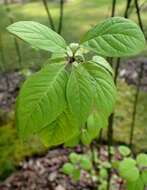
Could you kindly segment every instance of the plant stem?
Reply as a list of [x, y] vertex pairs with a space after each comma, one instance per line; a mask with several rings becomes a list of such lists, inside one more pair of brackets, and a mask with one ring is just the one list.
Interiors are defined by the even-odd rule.
[[[5, 70], [6, 62], [4, 54], [3, 43], [1, 33], [0, 34], [0, 45], [1, 59], [2, 63], [1, 68], [2, 68], [2, 72], [5, 72], [6, 68]], [[6, 81], [7, 89], [9, 89], [9, 81], [7, 73], [6, 75]]]
[[116, 0], [113, 0], [112, 3], [112, 8], [111, 17], [114, 17], [115, 13], [116, 4]]
[[[113, 124], [113, 114], [112, 114], [109, 119], [108, 134], [108, 149], [110, 149], [110, 147], [113, 143], [113, 128], [112, 130]], [[113, 18], [115, 14], [116, 4], [116, 0], [113, 0], [112, 3], [112, 10], [111, 15]], [[111, 66], [113, 61], [113, 60], [111, 57], [110, 62]], [[112, 155], [110, 153], [109, 155], [109, 160], [111, 160], [110, 156]]]
[[123, 189], [122, 188], [123, 182], [123, 179], [120, 183], [119, 190]]
[[134, 133], [135, 124], [136, 116], [136, 112], [138, 100], [139, 95], [140, 91], [141, 82], [143, 75], [144, 67], [144, 63], [141, 64], [140, 72], [138, 76], [138, 82], [136, 91], [135, 96], [133, 107], [132, 120], [131, 127], [130, 136], [130, 140], [129, 145], [132, 150], [133, 141]]
[[[110, 146], [114, 145], [113, 144], [113, 127], [114, 117], [114, 113], [112, 113], [109, 119], [108, 134], [108, 149], [110, 149]], [[120, 62], [120, 58], [117, 58], [116, 63], [115, 72], [114, 81], [117, 86], [118, 70], [119, 72]], [[124, 17], [128, 18], [126, 17], [128, 17], [128, 13], [130, 6], [131, 0], [127, 0], [127, 4], [126, 9], [124, 15]], [[111, 156], [110, 152], [108, 157], [109, 161], [111, 161]]]
[[127, 3], [124, 15], [125, 18], [128, 18], [128, 15], [131, 3], [132, 0], [127, 0]]
[[58, 33], [61, 34], [63, 23], [63, 18], [64, 4], [64, 0], [60, 0], [60, 15], [59, 20]]
[[[14, 36], [14, 43], [17, 55], [19, 66], [23, 65], [22, 64], [22, 59], [20, 49], [20, 47], [16, 38]], [[8, 5], [8, 2], [5, 0], [5, 5], [9, 20], [12, 25], [14, 22], [11, 11]]]
[[[114, 113], [112, 113], [109, 118], [109, 123], [107, 136], [108, 140], [108, 160], [111, 164], [112, 160], [112, 156], [110, 150], [111, 150], [111, 146], [113, 146], [113, 127], [114, 117]], [[111, 169], [112, 168], [108, 169], [108, 178], [107, 182], [108, 180], [107, 186], [107, 190], [111, 189], [110, 188], [111, 175], [112, 173]]]
[[[114, 134], [113, 130], [114, 118], [114, 113], [112, 113], [109, 118], [108, 133], [107, 132], [108, 144], [108, 159], [111, 164], [112, 160], [112, 156], [110, 151], [111, 147], [112, 145], [113, 147], [113, 132]], [[120, 58], [117, 58], [116, 63], [115, 71], [114, 82], [116, 85], [117, 87], [117, 81], [118, 75], [120, 64]], [[127, 18], [128, 18], [128, 12], [130, 8], [131, 2], [131, 0], [127, 0], [126, 11], [125, 9], [124, 17]], [[109, 169], [108, 172], [108, 181], [107, 190], [111, 189], [110, 188], [111, 174], [111, 169]], [[114, 7], [116, 6], [116, 2], [117, 1], [113, 0], [112, 13], [111, 15], [114, 16], [115, 14], [115, 9]], [[111, 63], [109, 64], [113, 65], [113, 59], [111, 59]]]
[[[92, 158], [91, 156], [92, 166], [94, 170], [97, 177], [99, 173], [99, 170], [96, 163], [95, 164], [94, 155], [94, 149], [95, 151], [94, 145], [92, 142], [89, 146], [90, 151]], [[92, 179], [92, 186], [94, 189], [96, 185], [94, 181]], [[98, 182], [97, 183], [98, 185]]]
[[5, 56], [4, 55], [4, 51], [2, 37], [0, 32], [0, 47], [1, 57], [2, 65], [1, 63], [2, 72], [4, 72], [5, 68], [4, 67], [6, 64]]
[[100, 155], [102, 142], [102, 137], [103, 129], [101, 129], [99, 133], [98, 144], [98, 157]]
[[[138, 81], [136, 90], [134, 102], [133, 107], [132, 120], [131, 127], [130, 136], [129, 145], [132, 150], [133, 143], [134, 131], [135, 127], [136, 113], [137, 106], [139, 94], [140, 92], [141, 81], [142, 81], [144, 69], [144, 63], [141, 63], [141, 66], [140, 71], [138, 75]], [[138, 3], [138, 1], [136, 0], [134, 0], [136, 11], [137, 16], [139, 25], [143, 33], [144, 33], [143, 25], [140, 13], [140, 9]]]
[[[109, 122], [107, 135], [108, 141], [108, 159], [110, 163], [112, 158], [111, 157], [110, 149], [113, 144], [113, 127], [114, 113], [112, 113], [109, 118]], [[116, 0], [113, 0], [112, 3], [112, 8], [111, 17], [114, 17], [115, 15], [116, 4]], [[108, 168], [108, 177], [107, 190], [111, 189], [110, 188], [111, 174], [112, 173], [110, 168], [109, 170]], [[110, 65], [113, 66], [113, 58], [110, 58]]]
[[138, 0], [133, 0], [135, 1], [134, 4], [135, 2], [136, 11], [138, 19], [138, 22], [141, 29], [144, 34], [144, 30], [142, 21], [140, 13], [140, 8], [138, 4]]
[[120, 58], [117, 58], [116, 63], [115, 71], [114, 80], [115, 85], [117, 86], [117, 80], [119, 72], [120, 62]]
[[47, 14], [49, 23], [53, 31], [54, 30], [55, 32], [55, 27], [54, 22], [49, 10], [48, 5], [46, 0], [42, 0], [43, 2], [43, 4]]

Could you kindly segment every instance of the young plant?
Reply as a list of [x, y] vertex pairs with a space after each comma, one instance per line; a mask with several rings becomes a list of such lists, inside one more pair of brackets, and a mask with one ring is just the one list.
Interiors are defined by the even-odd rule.
[[136, 159], [134, 159], [130, 156], [131, 152], [129, 148], [124, 146], [120, 146], [119, 148], [119, 152], [122, 154], [123, 158], [121, 161], [117, 161], [117, 163], [118, 163], [116, 168], [118, 169], [119, 174], [122, 179], [127, 181], [127, 185], [126, 186], [127, 190], [144, 190], [144, 187], [147, 186], [147, 154], [141, 153], [137, 155]]
[[[119, 146], [118, 150], [121, 155], [122, 155], [122, 159], [120, 160], [113, 160], [112, 166], [108, 161], [102, 162], [99, 160], [97, 152], [94, 150], [93, 152], [86, 154], [81, 154], [71, 153], [69, 156], [69, 162], [65, 163], [62, 168], [62, 172], [73, 177], [74, 182], [78, 182], [82, 176], [82, 170], [86, 170], [92, 185], [93, 181], [96, 185], [97, 183], [98, 190], [107, 190], [108, 170], [108, 169], [112, 168], [121, 178], [127, 182], [126, 187], [127, 190], [144, 190], [144, 187], [147, 187], [147, 154], [141, 153], [137, 155], [136, 159], [131, 158], [131, 151], [128, 147], [124, 146]], [[111, 184], [111, 188], [113, 189], [113, 184]], [[95, 165], [94, 167], [93, 162], [94, 160]], [[94, 157], [92, 159], [92, 153]]]
[[89, 171], [89, 173], [92, 173], [93, 170], [92, 165], [91, 159], [90, 155], [84, 154], [77, 154], [73, 152], [69, 156], [69, 160], [70, 162], [65, 163], [62, 168], [62, 172], [66, 174], [67, 175], [71, 175], [74, 181], [74, 182], [78, 182], [80, 179], [82, 169]]
[[113, 80], [113, 72], [107, 61], [103, 57], [97, 56], [90, 60], [86, 60], [82, 52], [83, 48], [95, 53], [96, 54], [109, 57], [119, 57], [135, 55], [141, 52], [146, 47], [144, 35], [136, 24], [130, 20], [119, 17], [113, 17], [105, 20], [101, 23], [88, 31], [81, 39], [79, 44], [72, 43], [68, 46], [63, 38], [51, 29], [39, 23], [31, 21], [22, 21], [14, 23], [7, 28], [10, 33], [18, 37], [28, 43], [33, 47], [52, 52], [52, 58], [44, 65], [40, 71], [34, 74], [27, 79], [22, 86], [17, 99], [15, 107], [16, 125], [19, 133], [22, 138], [26, 138], [29, 134], [37, 134], [45, 145], [50, 147], [71, 141], [71, 139], [81, 139], [84, 144], [89, 144], [93, 138], [97, 136], [100, 128], [107, 126], [107, 120], [110, 114], [113, 112], [116, 98], [116, 89]]
[[[72, 176], [72, 178], [74, 182], [78, 182], [82, 176], [82, 172], [83, 170], [87, 171], [89, 179], [95, 186], [98, 186], [98, 189], [101, 190], [105, 190], [107, 187], [107, 179], [108, 175], [107, 170], [109, 168], [111, 168], [111, 164], [108, 162], [104, 162], [102, 166], [99, 161], [97, 152], [95, 151], [94, 151], [87, 154], [78, 154], [74, 152], [69, 155], [69, 160], [70, 162], [65, 163], [62, 168], [62, 172], [67, 175]], [[92, 153], [94, 156], [94, 161], [97, 168], [94, 167], [92, 159]], [[97, 175], [97, 171], [95, 170], [99, 170], [99, 172]]]

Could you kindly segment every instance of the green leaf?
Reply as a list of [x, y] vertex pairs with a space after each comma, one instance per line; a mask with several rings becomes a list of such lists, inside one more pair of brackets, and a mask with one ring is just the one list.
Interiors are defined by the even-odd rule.
[[115, 150], [113, 146], [111, 146], [110, 148], [110, 152], [113, 156], [115, 154]]
[[141, 167], [147, 167], [147, 154], [141, 153], [137, 156], [136, 160], [137, 162], [137, 164]]
[[101, 184], [98, 186], [98, 190], [107, 190], [107, 181], [103, 180]]
[[80, 179], [80, 169], [75, 169], [73, 172], [73, 178], [74, 182], [78, 182]]
[[108, 169], [112, 167], [111, 163], [106, 161], [106, 163], [105, 161], [103, 165], [104, 167], [104, 168]]
[[111, 66], [110, 65], [103, 57], [99, 56], [94, 56], [92, 60], [93, 61], [99, 65], [103, 67], [107, 70], [108, 70], [109, 73], [113, 76], [114, 76], [114, 72]]
[[81, 133], [81, 143], [82, 141], [83, 145], [87, 146], [90, 145], [90, 144], [92, 141], [91, 137], [87, 130], [85, 129], [83, 129]]
[[102, 178], [107, 178], [108, 174], [107, 170], [105, 168], [101, 168], [99, 172], [99, 176]]
[[65, 146], [68, 147], [74, 147], [78, 145], [80, 141], [80, 135], [77, 135], [75, 136], [71, 139], [69, 141], [65, 142]]
[[119, 167], [119, 171], [120, 175], [122, 178], [127, 180], [128, 181], [136, 181], [138, 179], [139, 175], [139, 171], [137, 167], [135, 166], [136, 162], [132, 159], [130, 158], [125, 158], [124, 160], [120, 162]]
[[72, 138], [79, 133], [79, 129], [77, 124], [72, 115], [67, 108], [60, 114], [61, 115], [57, 117], [55, 121], [43, 128], [38, 132], [38, 134], [41, 140], [45, 146], [49, 147], [58, 145], [64, 143]]
[[87, 170], [91, 170], [92, 168], [92, 164], [90, 158], [87, 156], [83, 156], [81, 159], [80, 167], [83, 169]]
[[74, 63], [72, 67], [72, 72], [69, 78], [68, 85], [67, 83], [67, 88], [66, 92], [68, 105], [71, 112], [77, 120], [79, 124], [80, 127], [83, 127], [84, 123], [86, 122], [87, 118], [90, 113], [92, 109], [93, 103], [93, 92], [90, 84], [88, 80], [83, 74], [84, 70], [81, 65], [78, 65], [78, 66]]
[[131, 152], [131, 151], [128, 147], [124, 146], [119, 146], [118, 150], [119, 150], [120, 153], [124, 156], [128, 156]]
[[144, 188], [144, 186], [141, 178], [139, 176], [138, 180], [131, 182], [133, 181], [127, 181], [127, 190], [143, 190]]
[[18, 131], [21, 137], [25, 138], [26, 137], [32, 133], [37, 132], [44, 128], [50, 124], [62, 113], [65, 108], [65, 102], [66, 104], [65, 96], [66, 86], [68, 78], [67, 74], [64, 68], [64, 64], [51, 64], [51, 65], [34, 74], [26, 80], [20, 91], [17, 101], [15, 109], [16, 123]]
[[107, 125], [107, 118], [102, 115], [101, 113], [97, 113], [96, 111], [94, 112], [88, 117], [87, 122], [87, 131], [90, 136], [90, 137], [92, 140], [98, 136], [100, 129], [106, 127]]
[[88, 49], [96, 53], [100, 54], [104, 56], [113, 57], [117, 57], [130, 56], [135, 55], [141, 52], [146, 46], [146, 44], [144, 36], [141, 30], [137, 25], [137, 24], [130, 20], [122, 17], [113, 17], [111, 18], [105, 19], [103, 22], [88, 31], [84, 36], [81, 41], [81, 45], [82, 44]]
[[99, 162], [98, 155], [98, 153], [95, 149], [93, 152], [93, 159], [96, 164], [100, 163]]
[[118, 169], [119, 167], [119, 161], [118, 160], [114, 160], [112, 164], [112, 165], [114, 169]]
[[73, 154], [72, 152], [69, 156], [70, 161], [74, 164], [78, 163], [80, 161], [81, 157], [81, 156], [73, 152]]
[[106, 69], [105, 69], [101, 66], [91, 61], [92, 62], [87, 62], [83, 65], [87, 71], [91, 80], [92, 81], [90, 81], [94, 91], [95, 96], [94, 107], [97, 109], [98, 113], [102, 113], [106, 118], [113, 112], [115, 104], [116, 98], [116, 88], [112, 77]]
[[65, 58], [61, 57], [57, 57], [59, 58], [50, 58], [42, 65], [42, 69], [46, 68], [45, 69], [47, 68], [45, 67], [49, 67], [51, 63], [52, 64], [57, 64], [55, 63], [65, 64], [65, 60], [66, 62]]
[[72, 174], [74, 169], [74, 166], [70, 163], [65, 163], [62, 168], [62, 172], [68, 175]]
[[128, 168], [124, 168], [120, 167], [120, 175], [122, 178], [127, 180], [128, 181], [136, 181], [138, 179], [139, 175], [139, 169], [138, 171], [137, 167]]
[[57, 53], [59, 52], [55, 53], [57, 52], [53, 53], [52, 54], [50, 59], [53, 60], [57, 60], [55, 59], [60, 60], [65, 60], [66, 56], [67, 57], [66, 53], [59, 53], [61, 52]]
[[97, 129], [95, 120], [94, 113], [90, 114], [90, 115], [87, 120], [87, 131], [90, 136], [91, 139], [95, 138], [98, 134], [99, 130], [99, 128]]
[[146, 187], [147, 185], [147, 170], [143, 170], [145, 171], [142, 171], [141, 176], [143, 182]]
[[66, 52], [66, 44], [63, 38], [55, 32], [46, 26], [36, 22], [30, 21], [21, 21], [13, 24], [6, 28], [12, 34], [13, 34], [31, 45], [31, 46], [44, 50], [57, 53], [58, 52], [62, 53]]
[[123, 161], [131, 166], [136, 166], [136, 160], [132, 159], [134, 158], [128, 157], [130, 158], [124, 158], [124, 160]]

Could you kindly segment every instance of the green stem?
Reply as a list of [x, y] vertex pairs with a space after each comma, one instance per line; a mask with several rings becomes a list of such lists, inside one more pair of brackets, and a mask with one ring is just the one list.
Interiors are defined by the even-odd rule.
[[132, 120], [131, 127], [130, 136], [130, 140], [129, 145], [132, 150], [133, 141], [134, 133], [135, 126], [136, 114], [138, 99], [140, 91], [141, 82], [143, 75], [144, 67], [144, 63], [142, 63], [141, 66], [140, 72], [138, 76], [138, 82], [136, 91], [135, 96], [133, 107]]
[[144, 30], [142, 21], [140, 13], [140, 6], [139, 8], [138, 0], [134, 0], [135, 2], [136, 11], [138, 19], [139, 25], [143, 33], [144, 33]]
[[[92, 158], [91, 156], [92, 166], [95, 171], [96, 175], [98, 175], [98, 169], [96, 164], [94, 160], [94, 145], [91, 143], [89, 146], [90, 151]], [[95, 182], [94, 184], [92, 180], [92, 186], [95, 187]]]
[[127, 18], [128, 18], [129, 12], [130, 7], [131, 3], [132, 0], [127, 0], [126, 9], [125, 10], [124, 17]]
[[[132, 120], [131, 127], [130, 136], [129, 145], [132, 150], [133, 143], [134, 131], [135, 127], [136, 113], [137, 106], [139, 94], [140, 92], [141, 81], [143, 77], [144, 68], [144, 64], [142, 63], [141, 65], [140, 72], [138, 76], [138, 81], [136, 90], [134, 102], [133, 107]], [[144, 33], [143, 25], [140, 13], [140, 9], [138, 3], [138, 1], [136, 0], [134, 0], [136, 11], [137, 16], [139, 25], [143, 33]]]
[[[114, 114], [111, 114], [109, 118], [109, 122], [107, 135], [108, 139], [108, 159], [111, 164], [111, 156], [110, 149], [113, 144], [113, 126]], [[110, 168], [108, 171], [108, 177], [107, 190], [111, 189], [110, 188], [110, 184], [112, 172]], [[112, 3], [112, 8], [111, 17], [114, 17], [115, 15], [116, 4], [116, 0], [113, 0]], [[110, 64], [112, 67], [113, 63], [113, 58], [110, 58]]]
[[54, 30], [55, 32], [55, 27], [54, 22], [49, 10], [48, 5], [46, 0], [42, 0], [43, 2], [43, 4], [47, 14], [49, 23], [53, 31]]
[[58, 33], [61, 34], [63, 23], [63, 18], [64, 4], [64, 0], [60, 0], [60, 15], [59, 20]]
[[113, 0], [112, 3], [112, 8], [111, 17], [114, 17], [115, 15], [116, 2], [116, 0]]
[[[14, 43], [17, 55], [19, 65], [21, 68], [22, 63], [22, 59], [21, 54], [20, 47], [16, 38], [14, 36]], [[8, 2], [5, 0], [5, 5], [9, 20], [12, 25], [14, 22], [11, 11], [8, 5]]]
[[[111, 164], [112, 160], [112, 156], [110, 151], [111, 147], [112, 145], [113, 147], [113, 133], [114, 117], [114, 115], [116, 114], [112, 113], [109, 118], [108, 133], [107, 132], [108, 144], [108, 159]], [[119, 57], [116, 61], [115, 74], [114, 78], [114, 82], [116, 85], [117, 87], [117, 80], [119, 71], [120, 63], [120, 59]], [[124, 17], [127, 18], [128, 16], [128, 12], [130, 8], [131, 2], [131, 0], [127, 0], [126, 11], [125, 9]], [[108, 171], [108, 181], [107, 190], [111, 189], [110, 188], [110, 186], [111, 176], [112, 172], [110, 168]], [[113, 7], [114, 5], [112, 7], [112, 13], [113, 17], [115, 15], [114, 12], [115, 14], [114, 10], [115, 10]], [[109, 64], [113, 65], [113, 59], [111, 59], [111, 63]], [[115, 2], [116, 5], [116, 1], [113, 1], [113, 5]]]
[[4, 51], [2, 37], [0, 32], [0, 49], [1, 57], [2, 65], [1, 63], [2, 72], [6, 71], [5, 70], [6, 60], [5, 61]]

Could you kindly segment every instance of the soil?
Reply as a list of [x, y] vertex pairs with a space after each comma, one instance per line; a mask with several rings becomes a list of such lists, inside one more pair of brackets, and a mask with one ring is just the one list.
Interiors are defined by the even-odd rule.
[[139, 58], [131, 58], [124, 61], [121, 61], [119, 72], [119, 75], [122, 81], [125, 82], [130, 85], [134, 87], [136, 87], [136, 86], [138, 82], [138, 75], [140, 71], [141, 65], [142, 64], [144, 64], [143, 75], [141, 85], [141, 89], [147, 92], [147, 58], [141, 57]]
[[[89, 189], [94, 190], [93, 185], [90, 181], [88, 176], [88, 172], [84, 170], [82, 170], [82, 174], [81, 175], [80, 180], [77, 184], [73, 182], [71, 176], [67, 176], [62, 173], [61, 168], [64, 163], [68, 161], [68, 157], [69, 153], [74, 150], [65, 148], [58, 148], [56, 149], [48, 151], [45, 155], [44, 155], [40, 157], [30, 158], [26, 161], [26, 160], [22, 162], [19, 164], [20, 169], [21, 170], [15, 173], [14, 173], [4, 181], [5, 182], [0, 183], [0, 190], [91, 190]], [[121, 179], [114, 173], [113, 178], [114, 189], [117, 190], [125, 190], [125, 184], [123, 184]], [[102, 146], [100, 156], [101, 154], [100, 159], [102, 163], [108, 159], [107, 150], [106, 146]], [[83, 148], [79, 146], [75, 149], [76, 153], [87, 153], [88, 149], [89, 148]], [[117, 159], [121, 159], [121, 157], [118, 153], [117, 148], [115, 156]], [[120, 187], [121, 184], [121, 189]]]
[[25, 77], [21, 75], [19, 71], [15, 70], [14, 71], [10, 71], [6, 73], [0, 74], [0, 112], [7, 112], [13, 109], [16, 98], [18, 94], [19, 89], [21, 84], [25, 79]]

